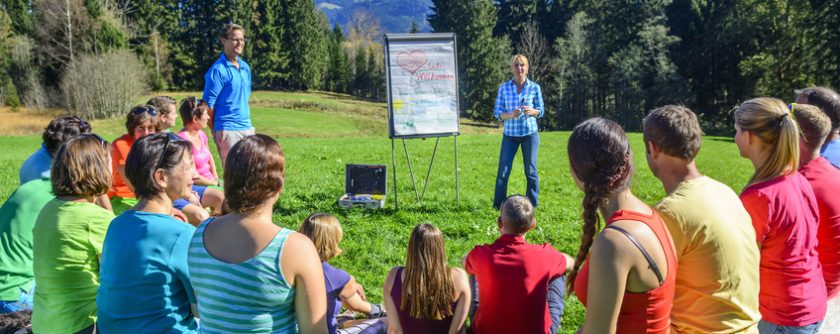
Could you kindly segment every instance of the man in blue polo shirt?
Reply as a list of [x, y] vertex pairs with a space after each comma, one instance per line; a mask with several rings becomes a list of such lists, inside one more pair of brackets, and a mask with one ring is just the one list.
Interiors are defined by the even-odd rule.
[[251, 72], [250, 67], [240, 56], [244, 49], [245, 42], [244, 29], [237, 24], [229, 23], [224, 26], [220, 38], [224, 51], [219, 58], [210, 68], [205, 75], [205, 86], [203, 94], [203, 99], [210, 108], [211, 121], [210, 126], [224, 167], [227, 154], [236, 142], [255, 133], [250, 118], [249, 100], [251, 87]]

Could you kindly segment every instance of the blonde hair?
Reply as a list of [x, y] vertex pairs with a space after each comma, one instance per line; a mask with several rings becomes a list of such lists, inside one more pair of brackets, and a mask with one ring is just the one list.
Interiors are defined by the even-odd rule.
[[804, 139], [807, 147], [812, 151], [817, 150], [821, 147], [831, 130], [831, 122], [829, 117], [817, 106], [806, 104], [799, 104], [793, 103], [791, 111], [800, 127]]
[[452, 315], [454, 311], [451, 306], [455, 293], [455, 287], [449, 268], [446, 263], [446, 258], [444, 240], [442, 232], [433, 225], [426, 223], [415, 226], [409, 240], [407, 257], [400, 309], [409, 311], [409, 315], [414, 318], [440, 320]]
[[321, 261], [326, 262], [339, 255], [343, 252], [338, 246], [343, 237], [343, 232], [337, 217], [327, 213], [314, 213], [305, 219], [299, 230], [300, 233], [305, 235], [310, 238], [315, 246]]
[[530, 65], [529, 62], [528, 58], [524, 55], [520, 54], [516, 54], [512, 56], [511, 61], [511, 65], [513, 65], [518, 61], [522, 64], [526, 65]]
[[761, 163], [757, 168], [748, 185], [769, 180], [782, 175], [786, 175], [795, 171], [799, 164], [799, 128], [796, 122], [790, 114], [787, 106], [780, 99], [763, 97], [749, 100], [743, 103], [735, 112], [735, 123], [744, 131], [748, 131], [753, 134], [765, 144], [760, 151], [764, 156]]

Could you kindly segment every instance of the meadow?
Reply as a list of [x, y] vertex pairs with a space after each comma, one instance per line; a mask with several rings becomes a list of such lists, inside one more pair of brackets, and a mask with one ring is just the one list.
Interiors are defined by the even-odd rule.
[[[415, 224], [431, 221], [445, 233], [449, 265], [459, 266], [462, 257], [476, 244], [491, 243], [498, 235], [496, 220], [498, 213], [491, 208], [502, 129], [495, 125], [462, 121], [461, 134], [457, 140], [460, 177], [460, 205], [456, 206], [453, 137], [441, 138], [425, 197], [422, 202], [416, 201], [401, 140], [396, 141], [399, 210], [394, 210], [392, 189], [391, 144], [387, 129], [386, 105], [329, 93], [255, 92], [252, 96], [252, 119], [258, 132], [277, 138], [285, 150], [287, 168], [286, 188], [275, 206], [275, 222], [282, 227], [296, 229], [307, 215], [318, 210], [338, 215], [344, 229], [343, 254], [330, 263], [351, 273], [365, 288], [370, 301], [381, 302], [383, 280], [391, 267], [404, 264], [408, 237]], [[530, 243], [550, 243], [559, 250], [574, 256], [578, 250], [582, 194], [573, 183], [566, 154], [569, 132], [540, 132], [541, 140], [538, 164], [540, 180], [540, 207], [536, 210], [537, 228], [526, 236]], [[40, 132], [52, 116], [27, 112], [14, 113], [0, 110], [0, 151], [0, 201], [4, 201], [18, 185], [18, 171], [22, 162], [41, 145]], [[344, 192], [344, 169], [349, 164], [384, 164], [388, 166], [388, 195], [385, 209], [373, 211], [361, 209], [342, 210], [336, 201]], [[701, 172], [725, 183], [740, 193], [753, 168], [748, 160], [741, 158], [731, 137], [705, 137], [697, 162]], [[636, 168], [632, 189], [643, 200], [651, 204], [666, 196], [662, 187], [647, 167], [640, 133], [630, 133]], [[435, 140], [405, 140], [419, 188], [425, 177]], [[583, 307], [572, 297], [568, 299], [561, 333], [573, 333], [583, 322]], [[93, 121], [93, 131], [112, 141], [125, 132], [123, 118]], [[526, 187], [520, 155], [514, 162], [508, 193], [524, 193]], [[178, 99], [199, 93], [171, 93]]]

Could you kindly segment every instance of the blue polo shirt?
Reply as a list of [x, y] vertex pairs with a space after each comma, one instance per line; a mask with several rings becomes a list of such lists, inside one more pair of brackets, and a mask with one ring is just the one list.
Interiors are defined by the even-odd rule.
[[249, 100], [251, 88], [251, 67], [240, 57], [236, 57], [239, 64], [238, 70], [222, 53], [218, 60], [212, 65], [205, 75], [205, 86], [202, 99], [214, 110], [214, 132], [222, 130], [237, 131], [249, 130], [253, 127], [250, 118]]
[[42, 178], [51, 178], [51, 165], [53, 159], [44, 145], [42, 144], [41, 148], [32, 154], [23, 164], [19, 172], [19, 184], [22, 185], [30, 181]]

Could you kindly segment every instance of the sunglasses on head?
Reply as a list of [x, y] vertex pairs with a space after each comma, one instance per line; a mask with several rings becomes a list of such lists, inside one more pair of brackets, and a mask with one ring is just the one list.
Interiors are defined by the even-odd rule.
[[183, 140], [183, 139], [175, 134], [170, 132], [171, 133], [167, 133], [167, 136], [166, 141], [161, 152], [161, 154], [155, 166], [156, 171], [159, 167], [160, 168], [166, 154], [166, 151], [170, 143], [174, 141], [179, 141]]
[[139, 106], [141, 107], [136, 107], [131, 110], [131, 114], [138, 115], [143, 113], [147, 113], [151, 116], [157, 116], [158, 112], [154, 107], [148, 106]]

